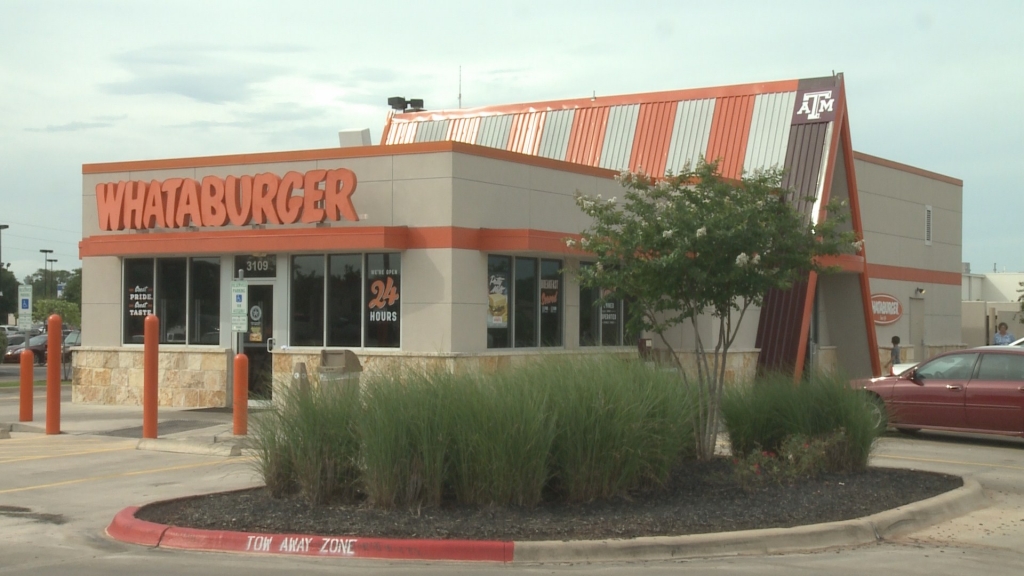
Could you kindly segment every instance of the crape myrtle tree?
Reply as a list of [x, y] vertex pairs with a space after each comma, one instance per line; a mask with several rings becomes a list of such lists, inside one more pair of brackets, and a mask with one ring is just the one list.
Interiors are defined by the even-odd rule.
[[[841, 231], [839, 225], [849, 217], [844, 202], [827, 205], [828, 216], [815, 223], [794, 208], [795, 193], [780, 187], [782, 172], [775, 170], [746, 175], [739, 182], [720, 177], [716, 163], [707, 163], [702, 159], [693, 169], [688, 166], [679, 174], [656, 179], [641, 172], [622, 172], [617, 178], [624, 189], [623, 197], [605, 199], [576, 193], [576, 205], [594, 221], [577, 239], [567, 239], [567, 244], [595, 255], [596, 264], [580, 268], [580, 285], [606, 289], [605, 299], [627, 299], [631, 313], [628, 326], [631, 333], [655, 333], [687, 383], [695, 376], [685, 371], [678, 354], [664, 334], [673, 326], [691, 323], [695, 337], [697, 420], [694, 424], [698, 458], [707, 459], [713, 456], [728, 353], [749, 307], [760, 306], [771, 289], [787, 289], [811, 272], [827, 272], [818, 257], [859, 251], [863, 243], [850, 231]], [[716, 336], [706, 343], [697, 327], [698, 318], [707, 315], [717, 321]]]

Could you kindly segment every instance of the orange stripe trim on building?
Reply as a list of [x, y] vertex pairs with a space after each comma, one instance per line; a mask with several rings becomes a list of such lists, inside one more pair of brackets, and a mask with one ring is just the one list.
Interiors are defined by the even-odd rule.
[[392, 145], [246, 154], [140, 161], [88, 164], [82, 164], [82, 174], [98, 174], [173, 169], [185, 169], [224, 166], [294, 162], [303, 161], [377, 157], [399, 155], [452, 152], [557, 170], [612, 179], [618, 173], [610, 170], [487, 147], [459, 142], [441, 141], [434, 142]]
[[845, 254], [843, 255], [821, 257], [817, 259], [817, 263], [822, 266], [831, 267], [836, 267], [845, 272], [863, 273], [866, 269], [864, 256]]
[[567, 146], [566, 161], [595, 167], [599, 164], [608, 121], [609, 107], [603, 107], [594, 109], [580, 109], [575, 112], [569, 139]]
[[754, 95], [743, 95], [735, 97], [721, 98], [716, 100], [710, 135], [705, 157], [710, 161], [721, 161], [718, 172], [724, 177], [736, 179], [740, 178], [747, 144], [755, 99]]
[[199, 230], [192, 232], [137, 233], [93, 236], [81, 241], [79, 245], [80, 258], [109, 256], [206, 255], [237, 253], [295, 253], [342, 250], [387, 250], [400, 251], [412, 249], [459, 249], [483, 251], [536, 252], [580, 255], [585, 253], [566, 246], [566, 238], [580, 239], [578, 234], [528, 229], [476, 229], [461, 227], [380, 227], [357, 226], [353, 227], [323, 227], [296, 229], [263, 229]]
[[898, 170], [932, 179], [957, 186], [963, 186], [963, 181], [959, 179], [915, 167], [870, 155], [860, 152], [854, 151], [853, 156], [854, 159]]
[[540, 111], [571, 109], [585, 109], [656, 102], [706, 99], [796, 91], [799, 85], [799, 80], [778, 81], [645, 93], [580, 98], [505, 105], [488, 106], [455, 110], [443, 110], [396, 114], [392, 124], [422, 121], [432, 121], [464, 117], [522, 113]]
[[867, 263], [867, 271], [869, 278], [879, 279], [951, 285], [962, 285], [962, 274], [958, 272], [947, 272], [908, 267], [904, 267]]
[[640, 107], [629, 166], [633, 172], [643, 168], [646, 173], [656, 176], [664, 176], [675, 117], [678, 106], [678, 102], [660, 102], [656, 103], [641, 104]]

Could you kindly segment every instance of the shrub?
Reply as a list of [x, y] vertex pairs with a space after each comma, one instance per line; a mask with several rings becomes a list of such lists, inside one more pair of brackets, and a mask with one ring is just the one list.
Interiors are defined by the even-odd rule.
[[779, 453], [785, 441], [790, 437], [801, 436], [816, 439], [839, 434], [841, 439], [833, 439], [829, 445], [827, 471], [856, 471], [865, 469], [872, 445], [878, 433], [872, 422], [869, 400], [863, 393], [848, 386], [847, 382], [840, 375], [817, 375], [795, 385], [791, 378], [780, 374], [760, 379], [749, 385], [736, 387], [727, 391], [723, 399], [722, 414], [733, 452], [741, 458], [760, 451]]

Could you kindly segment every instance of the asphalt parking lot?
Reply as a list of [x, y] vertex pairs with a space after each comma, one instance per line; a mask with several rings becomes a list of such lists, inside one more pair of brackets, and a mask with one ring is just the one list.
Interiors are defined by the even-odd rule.
[[[160, 500], [258, 485], [249, 459], [137, 449], [138, 438], [109, 434], [141, 425], [141, 407], [71, 405], [65, 401], [61, 436], [13, 431], [9, 439], [0, 440], [0, 573], [33, 575], [82, 574], [135, 574], [143, 570], [149, 575], [216, 572], [223, 575], [278, 574], [283, 571], [376, 574], [471, 574], [513, 570], [524, 573], [630, 574], [640, 567], [653, 574], [688, 573], [741, 574], [863, 574], [866, 566], [896, 574], [1019, 574], [1024, 572], [1024, 558], [1019, 549], [1024, 537], [1024, 440], [923, 433], [912, 438], [893, 434], [880, 440], [873, 461], [874, 465], [907, 467], [974, 476], [984, 487], [992, 505], [961, 517], [888, 542], [854, 548], [772, 556], [713, 558], [679, 561], [508, 567], [484, 564], [418, 563], [383, 561], [252, 556], [153, 549], [116, 542], [103, 533], [115, 514], [125, 507]], [[161, 409], [160, 419], [168, 433], [161, 433], [161, 441], [210, 440], [230, 424], [230, 412]], [[0, 389], [0, 422], [10, 422], [17, 417], [16, 389]], [[34, 426], [43, 427], [45, 392], [37, 388]], [[191, 422], [190, 426], [170, 426], [175, 421]]]

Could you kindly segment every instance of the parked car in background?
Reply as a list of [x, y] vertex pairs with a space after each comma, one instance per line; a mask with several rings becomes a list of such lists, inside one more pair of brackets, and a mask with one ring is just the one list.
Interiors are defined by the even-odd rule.
[[880, 427], [888, 424], [905, 433], [928, 429], [1017, 436], [1024, 437], [1024, 348], [1016, 346], [988, 346], [941, 354], [897, 375], [853, 381], [853, 385], [868, 392], [876, 405], [877, 422]]
[[47, 340], [47, 334], [42, 334], [33, 336], [15, 346], [9, 345], [4, 357], [4, 363], [11, 363], [15, 364], [20, 363], [20, 357], [21, 353], [26, 347], [33, 352], [34, 359], [34, 363], [38, 365], [42, 365], [46, 363]]
[[9, 336], [19, 331], [17, 326], [11, 325], [0, 325], [0, 331], [4, 332]]
[[28, 336], [21, 333], [13, 333], [8, 335], [8, 344], [3, 359], [3, 363], [20, 363], [20, 353]]
[[73, 330], [66, 335], [63, 342], [62, 363], [68, 363], [71, 361], [72, 349], [81, 345], [81, 333], [77, 330]]

